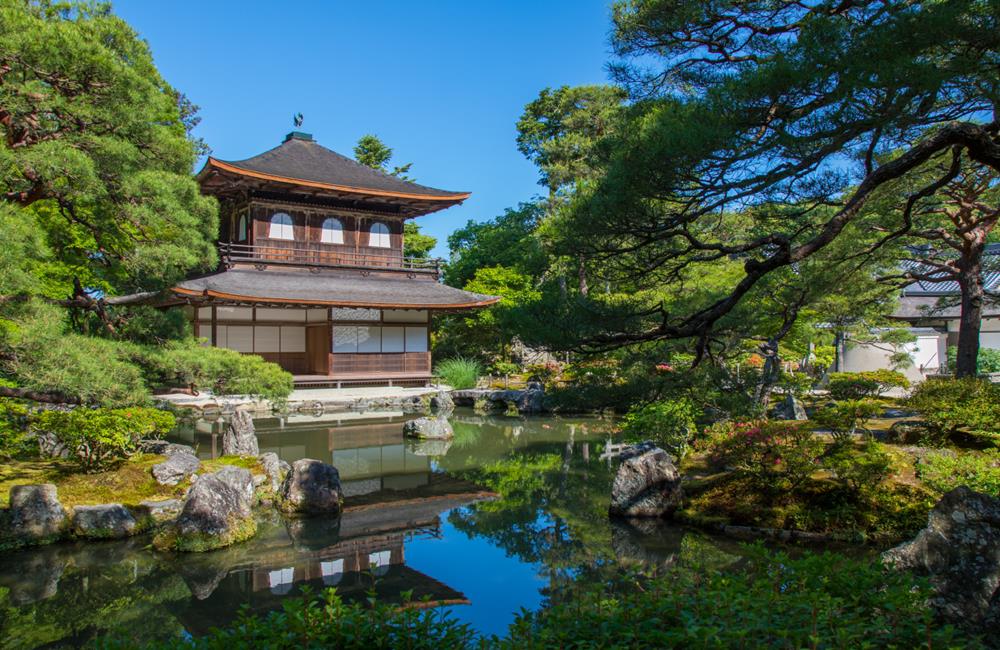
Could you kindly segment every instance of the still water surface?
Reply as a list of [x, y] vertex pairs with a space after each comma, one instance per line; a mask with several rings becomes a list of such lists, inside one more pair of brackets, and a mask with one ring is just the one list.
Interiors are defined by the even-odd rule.
[[[150, 551], [148, 536], [117, 542], [57, 545], [0, 556], [0, 645], [11, 648], [74, 646], [108, 633], [126, 634], [138, 641], [203, 632], [230, 623], [242, 605], [259, 613], [280, 607], [282, 600], [307, 586], [314, 590], [333, 585], [344, 598], [363, 598], [373, 588], [383, 600], [396, 601], [403, 590], [442, 608], [483, 634], [503, 634], [519, 610], [536, 608], [596, 568], [666, 564], [682, 553], [731, 552], [732, 548], [665, 524], [649, 524], [642, 530], [608, 520], [606, 513], [611, 476], [610, 463], [600, 455], [613, 430], [611, 421], [594, 418], [480, 416], [460, 409], [451, 417], [456, 439], [445, 443], [403, 440], [401, 428], [407, 417], [399, 413], [302, 415], [255, 420], [261, 451], [273, 451], [286, 461], [315, 457], [338, 467], [347, 500], [342, 517], [286, 520], [275, 514], [261, 515], [258, 536], [243, 544], [206, 554], [164, 555]], [[175, 435], [208, 458], [219, 452], [222, 423], [202, 420], [182, 427]]]

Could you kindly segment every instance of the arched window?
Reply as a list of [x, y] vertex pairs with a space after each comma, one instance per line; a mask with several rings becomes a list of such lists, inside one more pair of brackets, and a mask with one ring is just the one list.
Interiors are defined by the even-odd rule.
[[369, 245], [373, 247], [390, 248], [390, 241], [389, 230], [385, 223], [376, 222], [371, 225], [370, 232]]
[[288, 214], [282, 213], [275, 213], [270, 220], [269, 237], [273, 239], [281, 239], [290, 240], [294, 239], [293, 232], [292, 219]]
[[237, 235], [237, 241], [242, 242], [247, 240], [247, 222], [246, 215], [241, 215], [238, 222]]
[[321, 229], [321, 242], [329, 244], [344, 244], [343, 224], [337, 218], [328, 218], [323, 221]]

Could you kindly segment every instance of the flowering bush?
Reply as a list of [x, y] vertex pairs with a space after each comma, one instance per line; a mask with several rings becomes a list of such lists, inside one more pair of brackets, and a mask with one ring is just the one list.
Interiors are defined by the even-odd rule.
[[695, 419], [699, 412], [692, 402], [686, 399], [654, 402], [638, 407], [634, 407], [624, 416], [622, 430], [626, 439], [631, 442], [641, 442], [647, 440], [653, 440], [679, 460], [685, 456], [689, 449], [690, 441], [696, 429]]
[[674, 371], [674, 367], [670, 364], [666, 363], [659, 363], [655, 365], [655, 370], [657, 373], [664, 374], [670, 373]]
[[744, 422], [722, 421], [705, 430], [704, 444], [712, 461], [729, 467], [750, 482], [752, 488], [763, 494], [775, 494], [781, 491], [793, 490], [807, 480], [818, 467], [818, 460], [824, 449], [822, 441], [800, 423], [785, 421], [756, 420]]

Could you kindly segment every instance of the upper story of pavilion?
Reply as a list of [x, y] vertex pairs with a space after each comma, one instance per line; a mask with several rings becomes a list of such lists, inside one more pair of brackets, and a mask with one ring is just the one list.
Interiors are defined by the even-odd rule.
[[410, 182], [368, 167], [316, 143], [310, 134], [292, 132], [275, 148], [245, 160], [225, 161], [210, 157], [197, 176], [204, 193], [216, 196], [220, 202], [220, 255], [224, 266], [358, 268], [384, 275], [436, 280], [439, 272], [439, 260], [409, 259], [403, 255], [403, 228], [405, 220], [457, 205], [470, 196], [467, 192], [446, 191]]

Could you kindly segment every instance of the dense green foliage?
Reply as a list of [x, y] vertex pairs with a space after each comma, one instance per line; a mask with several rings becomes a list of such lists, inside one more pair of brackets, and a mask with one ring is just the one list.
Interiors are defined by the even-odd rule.
[[454, 389], [461, 389], [474, 388], [483, 372], [482, 366], [477, 360], [463, 357], [454, 357], [437, 362], [433, 373], [446, 384]]
[[857, 400], [881, 396], [888, 391], [895, 388], [905, 389], [909, 387], [909, 382], [903, 374], [897, 371], [884, 369], [872, 371], [830, 373], [828, 387], [831, 397], [837, 400]]
[[938, 450], [930, 451], [922, 457], [916, 467], [917, 474], [924, 483], [936, 490], [943, 493], [960, 486], [966, 486], [973, 490], [1000, 497], [1000, 450], [992, 449], [981, 451], [966, 451]]
[[[148, 403], [151, 390], [164, 385], [149, 371], [158, 346], [172, 340], [192, 361], [204, 367], [220, 367], [214, 360], [193, 361], [200, 353], [181, 312], [155, 309], [163, 291], [192, 271], [209, 271], [216, 262], [214, 239], [218, 231], [216, 199], [202, 195], [190, 172], [204, 145], [189, 133], [198, 121], [195, 107], [158, 74], [147, 44], [107, 4], [86, 2], [6, 2], [0, 7], [0, 227], [5, 234], [0, 278], [0, 375], [11, 383], [8, 393], [115, 407]], [[239, 391], [262, 383], [269, 387], [260, 391], [288, 395], [273, 379], [278, 368], [261, 365], [260, 359], [226, 364], [228, 375], [206, 379], [204, 383], [224, 386], [240, 376], [245, 384]], [[260, 383], [250, 375], [265, 374]]]
[[932, 379], [918, 385], [907, 402], [909, 406], [919, 412], [934, 434], [945, 440], [952, 439], [960, 432], [1000, 442], [1000, 386], [983, 379], [964, 378], [960, 379]]
[[8, 460], [25, 454], [34, 446], [32, 441], [27, 434], [27, 429], [29, 409], [22, 401], [11, 399], [0, 399], [0, 459]]
[[830, 553], [795, 558], [755, 548], [736, 571], [682, 568], [669, 569], [661, 576], [639, 581], [641, 585], [614, 583], [605, 588], [590, 589], [571, 602], [520, 615], [506, 638], [492, 641], [501, 648], [615, 647], [634, 648], [820, 647], [824, 648], [950, 646], [976, 647], [979, 643], [950, 628], [935, 625], [925, 605], [927, 588], [907, 575], [887, 572], [877, 562], [855, 560]]
[[160, 438], [174, 428], [175, 420], [173, 414], [162, 410], [146, 408], [114, 409], [80, 407], [67, 411], [45, 410], [31, 416], [30, 425], [33, 430], [51, 434], [69, 451], [70, 455], [84, 472], [98, 472], [125, 459], [137, 452], [139, 440], [149, 438]]
[[634, 407], [622, 419], [622, 433], [626, 441], [637, 442], [652, 440], [679, 460], [683, 458], [689, 450], [692, 438], [697, 429], [695, 420], [699, 412], [690, 400], [683, 399], [658, 401]]
[[[1000, 350], [991, 348], [981, 348], [979, 351], [977, 367], [978, 373], [1000, 373]], [[955, 368], [957, 352], [957, 348], [953, 346], [948, 346], [947, 352], [948, 368]]]

